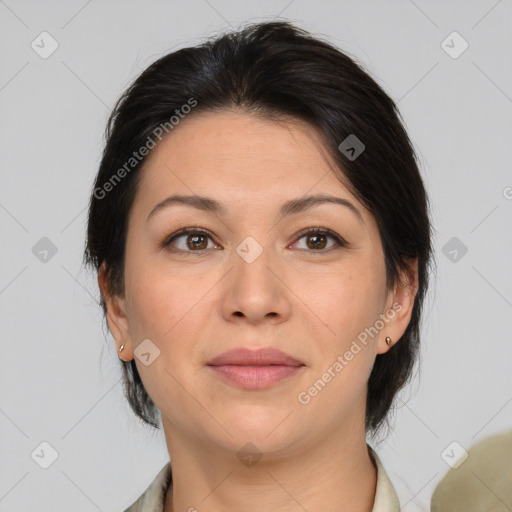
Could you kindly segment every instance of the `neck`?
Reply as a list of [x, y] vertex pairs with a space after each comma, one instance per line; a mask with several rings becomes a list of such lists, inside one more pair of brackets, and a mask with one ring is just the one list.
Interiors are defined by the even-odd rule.
[[256, 463], [243, 465], [234, 452], [218, 446], [202, 446], [166, 425], [164, 419], [164, 426], [172, 467], [172, 484], [167, 491], [164, 512], [190, 511], [211, 512], [220, 510], [243, 512], [254, 512], [263, 510], [270, 512], [295, 512], [300, 509], [310, 512], [333, 510], [341, 512], [372, 512], [375, 495], [377, 473], [368, 453], [365, 436], [335, 434], [316, 440], [314, 446], [278, 454], [264, 454]]

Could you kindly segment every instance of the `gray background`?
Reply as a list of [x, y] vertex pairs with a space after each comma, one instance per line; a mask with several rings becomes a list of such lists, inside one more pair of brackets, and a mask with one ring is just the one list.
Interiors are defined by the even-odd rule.
[[[431, 197], [438, 265], [426, 307], [421, 368], [400, 398], [392, 435], [376, 447], [399, 493], [403, 511], [427, 510], [432, 489], [448, 469], [445, 450], [454, 440], [466, 449], [480, 439], [512, 427], [512, 388], [510, 384], [512, 289], [512, 230], [511, 115], [512, 111], [511, 1], [312, 1], [298, 0], [236, 2], [232, 0], [153, 1], [88, 1], [48, 2], [0, 0], [1, 73], [0, 77], [1, 143], [0, 219], [2, 238], [0, 289], [1, 330], [0, 385], [0, 511], [121, 511], [138, 497], [168, 459], [163, 433], [144, 428], [130, 411], [122, 394], [120, 368], [110, 334], [104, 335], [95, 277], [81, 268], [87, 201], [100, 158], [103, 130], [109, 112], [118, 96], [143, 69], [165, 52], [200, 42], [202, 38], [248, 22], [281, 17], [328, 38], [336, 45], [358, 57], [399, 105], [410, 135], [420, 155], [423, 174]], [[441, 44], [455, 30], [470, 44], [465, 52], [453, 59]], [[58, 49], [45, 60], [31, 48], [31, 42], [50, 49], [50, 39], [40, 42], [44, 30], [58, 42]], [[39, 467], [51, 454], [45, 440], [59, 455], [47, 470]], [[452, 38], [447, 43], [458, 54], [464, 42]], [[46, 236], [58, 251], [42, 254], [49, 244]]]

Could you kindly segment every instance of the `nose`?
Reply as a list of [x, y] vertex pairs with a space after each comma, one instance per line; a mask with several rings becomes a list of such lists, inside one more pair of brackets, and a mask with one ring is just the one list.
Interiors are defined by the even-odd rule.
[[222, 313], [227, 321], [242, 321], [252, 324], [267, 322], [278, 324], [288, 319], [291, 313], [293, 294], [287, 283], [287, 274], [285, 266], [273, 255], [271, 249], [263, 249], [256, 258], [246, 257], [243, 249], [249, 247], [249, 253], [255, 247], [240, 245], [238, 252], [234, 251], [230, 258], [229, 265], [231, 269], [223, 284]]

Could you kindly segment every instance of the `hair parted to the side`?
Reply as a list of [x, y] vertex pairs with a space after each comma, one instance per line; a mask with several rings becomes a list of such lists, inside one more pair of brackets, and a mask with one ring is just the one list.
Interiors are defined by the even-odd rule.
[[[110, 294], [124, 296], [124, 262], [128, 215], [136, 194], [141, 167], [146, 157], [133, 160], [133, 152], [147, 145], [164, 126], [171, 130], [169, 120], [184, 111], [184, 105], [195, 105], [188, 115], [209, 111], [221, 111], [235, 108], [269, 118], [295, 118], [305, 121], [317, 129], [338, 168], [334, 170], [342, 182], [374, 216], [378, 225], [384, 251], [387, 282], [389, 289], [400, 279], [408, 279], [409, 261], [418, 258], [418, 288], [410, 322], [403, 336], [384, 354], [378, 354], [368, 383], [366, 414], [366, 431], [373, 435], [386, 423], [396, 394], [410, 378], [419, 353], [421, 314], [427, 287], [432, 254], [432, 229], [429, 217], [428, 200], [418, 167], [415, 153], [394, 102], [356, 61], [330, 44], [287, 22], [263, 22], [213, 38], [198, 46], [185, 48], [165, 55], [149, 66], [122, 95], [111, 113], [105, 135], [106, 143], [90, 200], [84, 262], [98, 271], [105, 261]], [[125, 395], [134, 413], [145, 422], [158, 429], [158, 410], [144, 388], [134, 360], [122, 363]], [[338, 145], [352, 133], [365, 144], [365, 150], [353, 161], [340, 152]], [[101, 296], [101, 304], [106, 321], [106, 304]]]

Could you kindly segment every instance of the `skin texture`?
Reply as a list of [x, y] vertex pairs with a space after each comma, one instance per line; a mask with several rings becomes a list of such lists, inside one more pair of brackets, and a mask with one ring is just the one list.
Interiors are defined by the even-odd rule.
[[[338, 179], [316, 129], [298, 120], [272, 121], [236, 110], [219, 113], [198, 113], [185, 119], [160, 143], [146, 161], [139, 190], [130, 213], [126, 248], [125, 297], [108, 296], [103, 266], [99, 274], [99, 284], [107, 303], [109, 326], [118, 347], [125, 343], [122, 358], [130, 361], [139, 342], [148, 338], [160, 349], [160, 356], [148, 367], [135, 358], [144, 386], [161, 412], [165, 436], [172, 463], [173, 483], [166, 496], [165, 511], [267, 511], [333, 511], [370, 512], [375, 498], [376, 472], [367, 452], [364, 424], [367, 382], [376, 356], [389, 350], [385, 336], [398, 343], [409, 322], [417, 286], [416, 281], [387, 290], [383, 251], [375, 219]], [[233, 347], [259, 348], [273, 346], [302, 361], [305, 366], [295, 375], [261, 391], [240, 389], [217, 377], [205, 362]], [[365, 329], [372, 325], [397, 302], [402, 307], [332, 380], [306, 404], [299, 403], [298, 394], [309, 389]], [[347, 207], [328, 203], [280, 220], [278, 210], [285, 201], [313, 194], [327, 194], [349, 200], [361, 214], [361, 219]], [[146, 220], [155, 205], [172, 194], [209, 196], [224, 204], [227, 214], [218, 215], [179, 204], [163, 208]], [[166, 248], [160, 244], [184, 226], [209, 230], [214, 237], [200, 238], [196, 245], [207, 250], [197, 256], [192, 234], [182, 236]], [[250, 264], [235, 251], [248, 235], [254, 238], [264, 251]], [[316, 249], [314, 233], [306, 236], [300, 232], [310, 227], [329, 228], [348, 242], [344, 248], [327, 236]], [[252, 466], [243, 465], [236, 453], [250, 441], [261, 458]], [[191, 253], [183, 256], [172, 251], [175, 247]]]

